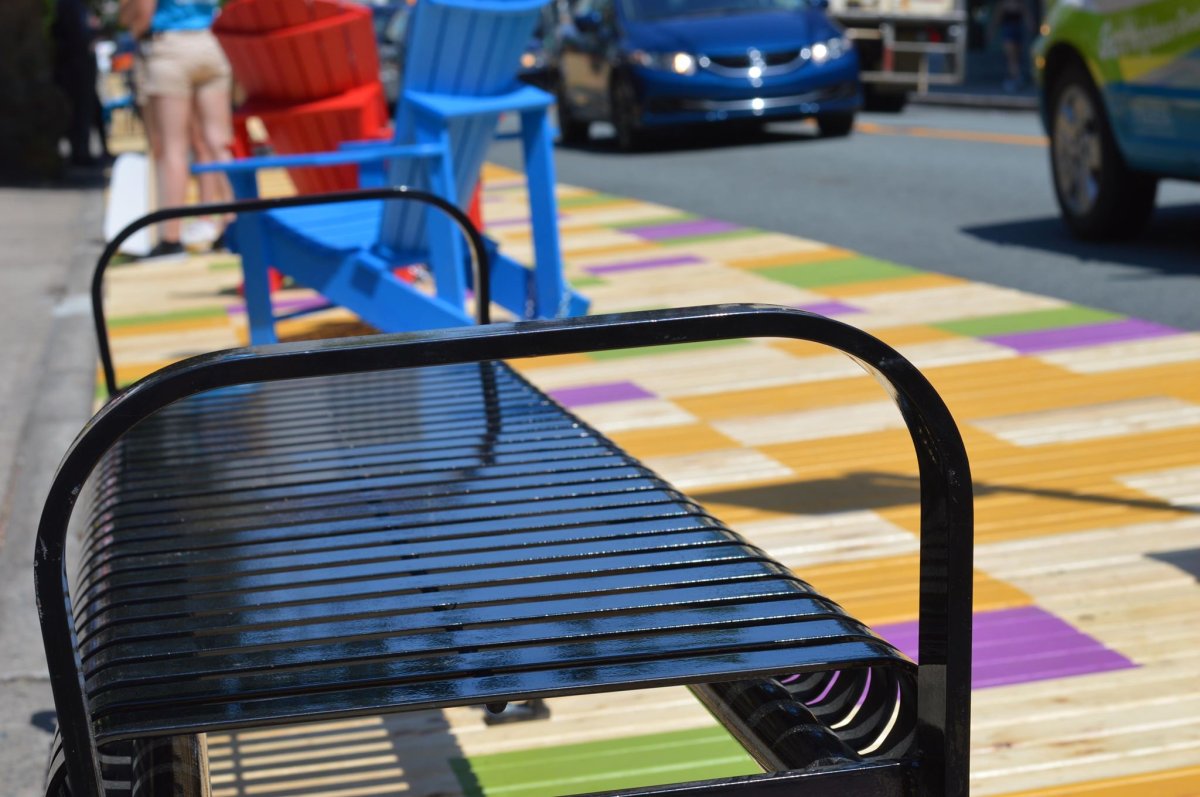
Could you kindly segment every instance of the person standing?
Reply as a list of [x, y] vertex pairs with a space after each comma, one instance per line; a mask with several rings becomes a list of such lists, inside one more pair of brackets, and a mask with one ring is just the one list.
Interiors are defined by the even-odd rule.
[[[138, 56], [135, 61], [136, 82], [143, 98], [148, 127], [152, 127], [151, 148], [157, 174], [159, 207], [176, 207], [184, 205], [190, 173], [189, 162], [193, 129], [204, 146], [195, 148], [205, 160], [229, 161], [231, 137], [231, 69], [210, 27], [218, 9], [218, 0], [120, 0], [120, 19], [138, 40]], [[153, 257], [183, 253], [179, 219], [162, 223], [158, 243], [148, 256]], [[200, 182], [203, 201], [218, 201], [230, 195], [227, 182], [222, 178]]]
[[997, 0], [992, 10], [992, 15], [989, 21], [989, 39], [993, 37], [998, 29], [1001, 38], [1006, 64], [1006, 76], [1003, 86], [1004, 90], [1010, 92], [1020, 90], [1026, 84], [1024, 64], [1025, 44], [1032, 36], [1036, 24], [1027, 0]]
[[[97, 87], [98, 72], [93, 45], [93, 33], [89, 23], [89, 14], [83, 0], [56, 0], [56, 11], [51, 30], [55, 46], [55, 80], [69, 99], [71, 117], [67, 132], [71, 165], [87, 167], [101, 165], [105, 162], [91, 154], [91, 132], [102, 112]], [[107, 157], [103, 123], [98, 126], [102, 154]]]

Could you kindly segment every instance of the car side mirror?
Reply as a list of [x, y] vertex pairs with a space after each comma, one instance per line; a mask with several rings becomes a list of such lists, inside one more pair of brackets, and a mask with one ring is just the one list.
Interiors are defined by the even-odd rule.
[[577, 30], [583, 33], [592, 33], [600, 30], [602, 22], [602, 18], [599, 12], [595, 11], [590, 11], [574, 16], [574, 24]]

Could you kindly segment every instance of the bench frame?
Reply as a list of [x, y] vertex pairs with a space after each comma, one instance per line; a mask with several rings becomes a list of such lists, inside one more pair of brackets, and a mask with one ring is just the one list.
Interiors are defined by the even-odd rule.
[[[69, 521], [84, 484], [109, 449], [131, 428], [168, 404], [205, 391], [245, 384], [429, 366], [751, 337], [791, 338], [824, 344], [849, 355], [877, 379], [895, 402], [912, 437], [919, 467], [921, 504], [917, 766], [918, 792], [929, 795], [968, 793], [973, 509], [969, 466], [962, 440], [946, 406], [925, 377], [894, 349], [855, 327], [802, 311], [764, 305], [719, 305], [713, 306], [272, 345], [205, 354], [167, 367], [121, 392], [87, 424], [63, 459], [49, 491], [39, 525], [34, 570], [36, 595], [67, 770], [74, 794], [102, 794], [99, 754], [86, 702], [66, 566], [65, 552]], [[788, 793], [820, 777], [820, 771], [779, 773], [642, 790], [630, 793], [673, 795], [722, 795], [731, 790], [767, 796]], [[484, 253], [480, 236], [456, 208], [426, 194], [397, 188], [335, 195], [334, 201], [405, 196], [439, 206], [463, 226], [476, 253]], [[830, 794], [843, 794], [845, 786], [858, 782], [872, 794], [871, 783], [895, 782], [894, 762], [868, 762], [826, 783]], [[178, 214], [247, 211], [330, 199], [326, 197], [302, 197], [158, 212], [137, 223], [143, 226]], [[108, 387], [116, 388], [101, 304], [97, 301], [97, 325]], [[93, 288], [96, 299], [107, 254], [106, 250]], [[114, 252], [121, 236], [108, 247]]]

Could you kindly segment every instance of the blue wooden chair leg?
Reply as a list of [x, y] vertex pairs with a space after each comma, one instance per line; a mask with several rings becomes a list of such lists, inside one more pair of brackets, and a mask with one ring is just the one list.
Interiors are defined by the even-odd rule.
[[[432, 210], [425, 210], [425, 222], [430, 251], [430, 267], [434, 277], [436, 295], [443, 301], [457, 308], [464, 307], [466, 283], [463, 265], [466, 261], [461, 237], [451, 221], [445, 214]], [[430, 185], [433, 192], [452, 203], [457, 203], [456, 182], [450, 157], [444, 156], [432, 162], [429, 172]], [[446, 153], [450, 152], [450, 132], [444, 124], [434, 131], [418, 122], [418, 140], [424, 143], [440, 143]]]
[[554, 190], [555, 178], [553, 159], [553, 134], [545, 107], [521, 112], [521, 130], [524, 162], [526, 167], [534, 246], [536, 303], [537, 315], [545, 317], [555, 317], [567, 314], [568, 292], [563, 275]]
[[[238, 253], [241, 257], [243, 280], [243, 289], [251, 344], [257, 345], [277, 342], [269, 283], [269, 268], [272, 262], [264, 218], [260, 213], [248, 213], [238, 219], [236, 232]], [[240, 199], [252, 199], [258, 196], [256, 175], [251, 173], [230, 173], [229, 178], [236, 197]]]

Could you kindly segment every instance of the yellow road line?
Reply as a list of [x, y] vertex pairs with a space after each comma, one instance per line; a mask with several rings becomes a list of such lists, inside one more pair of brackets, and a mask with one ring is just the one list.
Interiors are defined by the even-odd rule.
[[1040, 135], [1007, 134], [908, 126], [887, 125], [870, 122], [858, 122], [855, 129], [859, 132], [875, 135], [889, 135], [1007, 144], [1012, 145], [1042, 147], [1048, 145], [1048, 137]]

